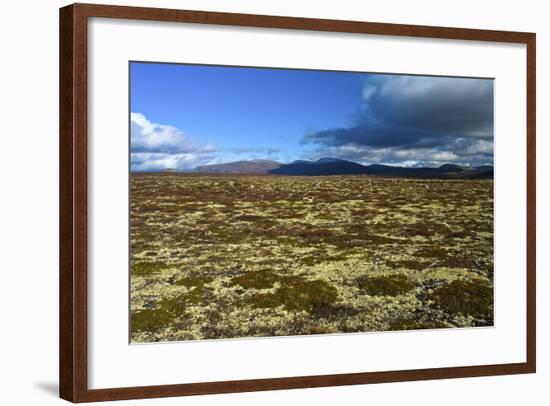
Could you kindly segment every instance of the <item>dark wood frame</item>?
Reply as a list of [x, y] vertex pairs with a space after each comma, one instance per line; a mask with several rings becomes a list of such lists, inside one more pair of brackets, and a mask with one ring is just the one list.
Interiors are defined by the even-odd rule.
[[[73, 402], [100, 401], [253, 391], [331, 386], [513, 374], [534, 373], [536, 369], [536, 223], [536, 173], [535, 150], [536, 134], [536, 35], [531, 33], [360, 22], [257, 15], [84, 4], [74, 4], [60, 9], [60, 332], [60, 397]], [[87, 26], [88, 17], [96, 17], [240, 26], [355, 33], [463, 40], [486, 41], [527, 44], [527, 90], [526, 100], [527, 122], [527, 261], [526, 265], [527, 293], [526, 362], [521, 363], [392, 371], [261, 379], [104, 389], [89, 389], [87, 382], [87, 176]]]

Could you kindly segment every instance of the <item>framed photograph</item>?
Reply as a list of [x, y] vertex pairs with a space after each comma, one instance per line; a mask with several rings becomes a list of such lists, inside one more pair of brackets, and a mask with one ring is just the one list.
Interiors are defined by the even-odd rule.
[[60, 9], [60, 397], [75, 402], [82, 402], [528, 373], [536, 371], [535, 280], [535, 33], [527, 33], [84, 4], [75, 4]]

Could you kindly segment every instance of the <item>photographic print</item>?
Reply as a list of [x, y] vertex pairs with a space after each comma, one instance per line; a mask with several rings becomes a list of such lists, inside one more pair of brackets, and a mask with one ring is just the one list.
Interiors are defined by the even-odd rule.
[[130, 339], [132, 343], [455, 328], [471, 328], [493, 326], [493, 201], [494, 79], [355, 72], [138, 62], [130, 62], [130, 234]]

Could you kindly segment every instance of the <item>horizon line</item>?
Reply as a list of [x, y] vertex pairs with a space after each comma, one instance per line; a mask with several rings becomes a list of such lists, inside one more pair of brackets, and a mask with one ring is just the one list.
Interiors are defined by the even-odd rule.
[[471, 166], [473, 165], [453, 163], [448, 161], [437, 166], [406, 166], [397, 164], [379, 163], [374, 163], [364, 164], [353, 160], [330, 157], [323, 157], [316, 160], [299, 159], [286, 163], [275, 160], [256, 158], [258, 159], [238, 160], [204, 165], [200, 165], [187, 169], [180, 169], [176, 167], [170, 167], [154, 170], [132, 170], [130, 167], [130, 173], [150, 173], [170, 171], [185, 173], [186, 172], [191, 172], [199, 168], [213, 166], [226, 165], [241, 162], [250, 162], [267, 161], [276, 163], [282, 165], [289, 165], [295, 163], [315, 163], [324, 160], [329, 160], [342, 161], [352, 163], [366, 167], [377, 166], [382, 166], [394, 168], [411, 169], [437, 169], [449, 165], [467, 169], [469, 168], [474, 169], [484, 167], [494, 167], [494, 164], [486, 164]]

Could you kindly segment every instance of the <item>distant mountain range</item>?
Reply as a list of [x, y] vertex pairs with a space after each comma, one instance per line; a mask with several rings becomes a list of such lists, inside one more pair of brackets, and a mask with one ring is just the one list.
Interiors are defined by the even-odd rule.
[[221, 164], [208, 165], [204, 166], [199, 166], [194, 169], [193, 172], [204, 173], [239, 174], [267, 174], [276, 169], [281, 167], [283, 165], [278, 162], [270, 160], [252, 160], [248, 161], [238, 161]]
[[467, 167], [450, 164], [446, 164], [439, 167], [405, 167], [375, 164], [369, 165], [363, 165], [355, 162], [334, 158], [322, 158], [315, 161], [299, 160], [286, 164], [270, 160], [237, 161], [221, 164], [209, 165], [196, 167], [192, 172], [199, 173], [236, 174], [267, 174], [297, 176], [359, 175], [360, 174], [371, 175], [421, 178], [448, 178], [473, 179], [492, 178], [494, 173], [494, 166]]

